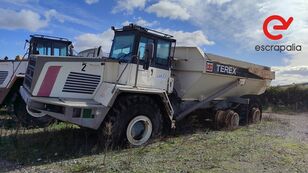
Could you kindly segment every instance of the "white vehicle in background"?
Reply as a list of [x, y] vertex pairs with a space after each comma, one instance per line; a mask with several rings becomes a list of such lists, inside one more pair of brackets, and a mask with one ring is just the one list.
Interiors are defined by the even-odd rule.
[[[256, 97], [264, 92], [274, 77], [274, 73], [267, 67], [245, 62], [210, 54], [206, 54], [197, 47], [176, 47], [176, 41], [170, 35], [131, 24], [120, 29], [112, 28], [115, 33], [109, 57], [99, 59], [54, 57], [48, 56], [31, 56], [25, 80], [20, 92], [27, 105], [29, 115], [37, 116], [49, 115], [60, 120], [69, 122], [88, 128], [100, 130], [105, 139], [111, 139], [112, 143], [133, 145], [138, 146], [147, 143], [149, 139], [160, 135], [163, 127], [175, 128], [176, 122], [197, 111], [213, 121], [217, 128], [237, 128], [239, 124], [254, 123], [261, 120], [262, 112], [261, 104]], [[203, 112], [212, 112], [207, 115]]]
[[[65, 57], [73, 55], [72, 48], [72, 42], [67, 39], [63, 38], [49, 36], [43, 35], [30, 35], [30, 41], [26, 40], [26, 43], [29, 43], [29, 47], [26, 54], [23, 57], [17, 56], [15, 60], [10, 60], [6, 59], [0, 60], [0, 107], [7, 107], [9, 112], [10, 113], [18, 118], [23, 125], [40, 124], [42, 123], [37, 119], [27, 115], [26, 106], [24, 102], [21, 98], [19, 92], [18, 92], [20, 87], [23, 83], [26, 71], [28, 64], [28, 57], [34, 55], [57, 56], [65, 56]], [[39, 119], [45, 123], [49, 118]]]

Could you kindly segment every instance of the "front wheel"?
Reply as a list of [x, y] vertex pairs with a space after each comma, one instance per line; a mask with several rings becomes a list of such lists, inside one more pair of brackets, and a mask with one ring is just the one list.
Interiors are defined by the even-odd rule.
[[48, 116], [40, 117], [39, 118], [33, 117], [27, 113], [26, 104], [23, 99], [22, 99], [20, 94], [17, 93], [12, 97], [10, 109], [10, 114], [17, 119], [18, 122], [24, 127], [45, 127], [52, 123], [54, 119]]
[[101, 131], [105, 142], [109, 143], [108, 145], [112, 144], [112, 146], [117, 145], [122, 146], [128, 144], [132, 146], [139, 146], [147, 144], [150, 140], [157, 137], [161, 134], [162, 128], [162, 118], [160, 109], [156, 102], [150, 97], [142, 95], [132, 95], [119, 98], [118, 102], [115, 102], [113, 107], [108, 114], [101, 127]]
[[147, 116], [143, 115], [138, 115], [130, 121], [126, 129], [126, 136], [129, 143], [133, 145], [137, 146], [141, 145], [145, 143], [149, 140], [151, 136], [153, 131], [153, 127], [152, 122]]

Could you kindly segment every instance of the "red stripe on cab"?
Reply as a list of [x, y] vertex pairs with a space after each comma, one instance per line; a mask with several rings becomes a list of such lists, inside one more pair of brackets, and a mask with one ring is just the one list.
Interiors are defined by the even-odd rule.
[[52, 89], [55, 83], [57, 77], [60, 70], [61, 66], [49, 66], [44, 78], [39, 90], [38, 95], [39, 96], [50, 96]]

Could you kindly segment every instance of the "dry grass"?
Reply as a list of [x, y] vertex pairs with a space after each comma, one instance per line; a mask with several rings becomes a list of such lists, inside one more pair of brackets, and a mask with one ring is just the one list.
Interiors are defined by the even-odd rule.
[[25, 170], [29, 172], [141, 172], [251, 172], [308, 172], [308, 144], [287, 136], [287, 132], [292, 128], [287, 122], [276, 119], [267, 118], [262, 123], [240, 128], [233, 131], [214, 131], [203, 128], [194, 129], [191, 134], [176, 133], [175, 136], [170, 136], [159, 140], [145, 147], [117, 150], [105, 152], [97, 148], [96, 141], [91, 141], [89, 134], [85, 134], [84, 130], [73, 128], [59, 128], [58, 125], [52, 130], [45, 132], [24, 136], [24, 140], [28, 139], [28, 143], [23, 142], [19, 142], [17, 150], [19, 152], [14, 151], [15, 147], [10, 140], [0, 144], [1, 157], [14, 163], [19, 163], [20, 168], [12, 167], [8, 170]]

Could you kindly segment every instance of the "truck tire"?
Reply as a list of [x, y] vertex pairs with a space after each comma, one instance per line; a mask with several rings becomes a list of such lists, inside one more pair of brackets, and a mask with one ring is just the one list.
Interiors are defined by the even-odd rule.
[[237, 128], [238, 128], [239, 124], [239, 114], [236, 112], [230, 109], [228, 110], [218, 110], [215, 115], [214, 118], [215, 129], [219, 130], [223, 129], [228, 130], [233, 130]]
[[262, 118], [262, 107], [259, 102], [255, 99], [252, 99], [250, 102], [249, 106], [249, 110], [248, 119], [249, 124], [252, 124], [260, 122]]
[[261, 121], [262, 117], [262, 106], [259, 100], [256, 96], [247, 96], [243, 98], [249, 98], [249, 105], [240, 105], [236, 110], [236, 111], [240, 116], [240, 121], [241, 125], [244, 125], [253, 124]]
[[129, 145], [134, 147], [147, 144], [149, 140], [157, 137], [161, 134], [162, 130], [162, 115], [160, 109], [158, 105], [151, 97], [143, 95], [129, 95], [127, 96], [121, 97], [115, 102], [113, 107], [108, 114], [101, 126], [101, 135], [103, 136], [103, 140], [106, 145], [111, 147]]
[[33, 127], [45, 127], [52, 123], [53, 119], [52, 117], [46, 116], [38, 118], [33, 117], [27, 113], [26, 107], [26, 103], [24, 101], [21, 97], [19, 93], [16, 93], [12, 98], [11, 102], [10, 111], [11, 116], [15, 117], [20, 124], [24, 127], [28, 127], [26, 128]]

